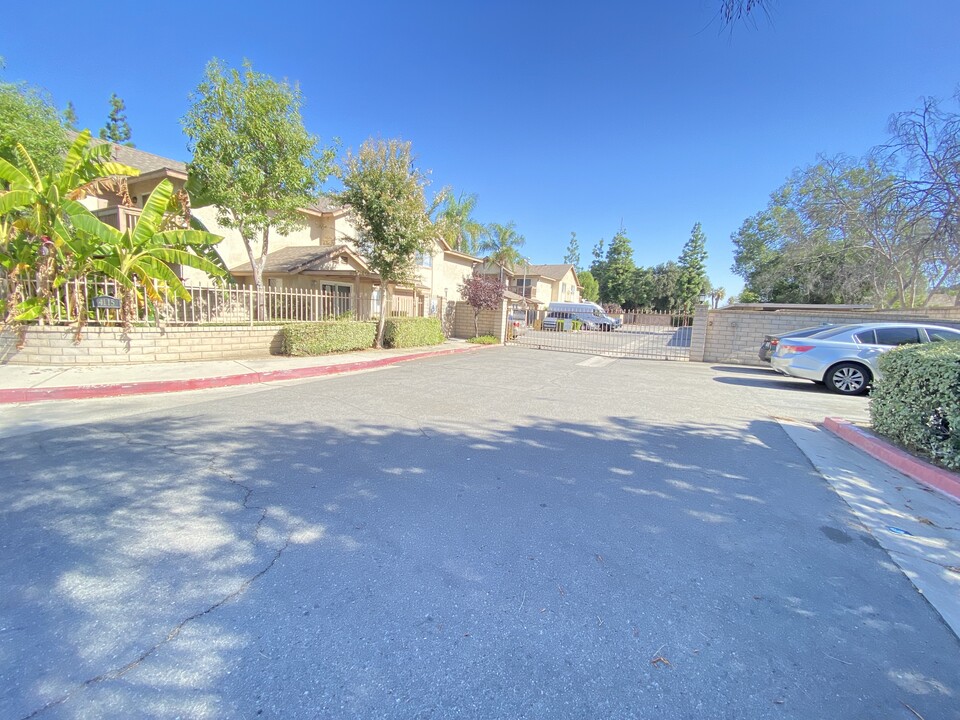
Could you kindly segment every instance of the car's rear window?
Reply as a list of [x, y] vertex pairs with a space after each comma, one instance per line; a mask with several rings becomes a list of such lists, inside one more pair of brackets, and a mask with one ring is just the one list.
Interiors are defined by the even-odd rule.
[[931, 342], [953, 342], [960, 341], [960, 332], [956, 331], [941, 329], [935, 329], [927, 328], [926, 330]]
[[829, 328], [810, 336], [815, 338], [828, 339], [847, 332], [854, 329], [859, 326], [853, 325], [842, 325]]
[[915, 327], [888, 327], [875, 329], [877, 344], [898, 346], [899, 345], [912, 344], [921, 342], [919, 329]]

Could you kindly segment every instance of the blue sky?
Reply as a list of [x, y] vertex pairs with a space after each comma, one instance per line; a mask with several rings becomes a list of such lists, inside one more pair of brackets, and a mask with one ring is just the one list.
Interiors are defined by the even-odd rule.
[[325, 143], [338, 136], [344, 148], [357, 146], [368, 136], [411, 140], [421, 167], [432, 170], [432, 190], [445, 185], [479, 196], [476, 218], [485, 222], [515, 221], [532, 263], [561, 262], [572, 230], [577, 233], [585, 265], [598, 238], [608, 241], [622, 224], [632, 241], [636, 263], [650, 265], [677, 258], [694, 222], [700, 221], [707, 236], [708, 269], [712, 282], [736, 293], [743, 283], [730, 273], [732, 247], [729, 236], [795, 168], [814, 162], [818, 153], [857, 155], [884, 141], [889, 114], [916, 106], [921, 96], [949, 97], [960, 82], [960, 3], [955, 0], [774, 0], [771, 17], [724, 31], [716, 21], [717, 0], [664, 0], [657, 2], [536, 3], [491, 1], [480, 3], [384, 2], [184, 3], [176, 0], [162, 4], [129, 3], [116, 15], [103, 4], [95, 15], [73, 3], [16, 3], [4, 10], [0, 54], [6, 59], [5, 81], [24, 80], [46, 89], [60, 108], [72, 99], [82, 126], [101, 127], [112, 91], [124, 98], [137, 147], [186, 161], [190, 158], [179, 124], [208, 59], [215, 56], [235, 65], [248, 57], [259, 71], [298, 82], [306, 99], [305, 122]]

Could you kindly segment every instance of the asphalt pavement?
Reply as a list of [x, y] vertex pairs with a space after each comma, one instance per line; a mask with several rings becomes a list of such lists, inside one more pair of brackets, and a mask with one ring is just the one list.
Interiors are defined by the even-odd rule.
[[[866, 400], [829, 395], [810, 383], [779, 378], [762, 369], [605, 358], [508, 348], [407, 362], [368, 373], [169, 395], [0, 407], [0, 464], [0, 718], [629, 718], [960, 718], [960, 642], [940, 611], [918, 589], [914, 564], [934, 565], [943, 589], [960, 588], [957, 503], [923, 493], [863, 462], [859, 453], [810, 424], [829, 416], [864, 419]], [[886, 525], [914, 534], [908, 545], [894, 546]]]

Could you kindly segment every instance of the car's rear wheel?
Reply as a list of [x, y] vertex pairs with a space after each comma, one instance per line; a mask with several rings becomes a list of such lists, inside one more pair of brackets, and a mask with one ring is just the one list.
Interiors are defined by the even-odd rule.
[[836, 365], [827, 372], [824, 378], [825, 384], [831, 391], [846, 395], [860, 395], [865, 394], [872, 379], [870, 371], [864, 366], [858, 363], [844, 362]]

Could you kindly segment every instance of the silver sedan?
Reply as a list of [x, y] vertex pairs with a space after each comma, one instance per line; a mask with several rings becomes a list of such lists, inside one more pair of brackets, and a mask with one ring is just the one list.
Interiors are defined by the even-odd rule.
[[832, 391], [848, 395], [858, 395], [866, 393], [871, 383], [879, 375], [878, 360], [880, 355], [899, 345], [930, 342], [960, 341], [960, 333], [957, 329], [935, 325], [912, 323], [868, 323], [864, 324], [836, 326], [808, 337], [796, 338], [785, 337], [780, 340], [771, 361], [772, 368], [783, 374], [824, 384]]

